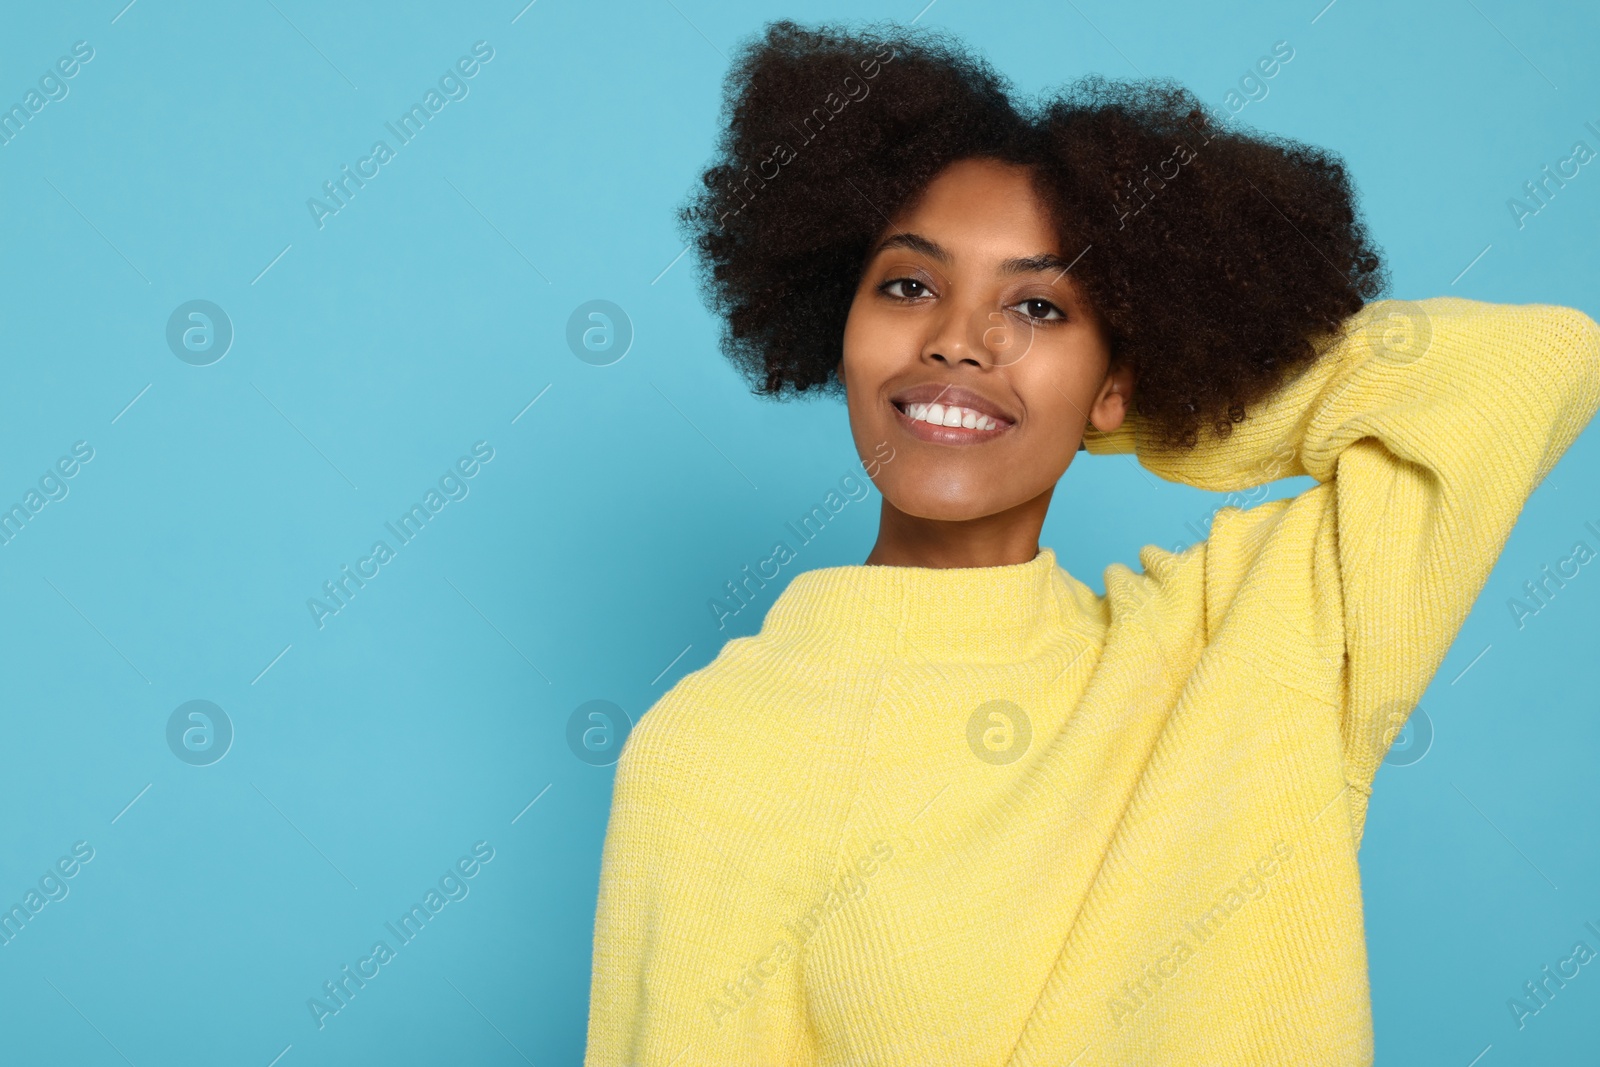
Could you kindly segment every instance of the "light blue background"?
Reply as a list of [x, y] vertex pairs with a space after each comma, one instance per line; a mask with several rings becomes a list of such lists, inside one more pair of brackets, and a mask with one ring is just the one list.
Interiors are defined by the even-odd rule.
[[[773, 4], [705, 0], [357, 5], [102, 1], [8, 6], [0, 39], [0, 105], [9, 106], [80, 39], [95, 56], [1, 152], [0, 505], [16, 501], [79, 439], [95, 456], [0, 554], [4, 626], [0, 748], [0, 904], [10, 905], [80, 839], [96, 854], [0, 954], [0, 1061], [83, 1064], [580, 1063], [585, 1029], [593, 912], [613, 768], [580, 762], [565, 740], [569, 715], [586, 700], [612, 700], [636, 720], [672, 683], [757, 626], [777, 587], [719, 632], [706, 602], [856, 463], [842, 404], [757, 401], [719, 356], [671, 215], [710, 156], [728, 55], [769, 19], [918, 18], [922, 2]], [[1600, 315], [1600, 165], [1590, 164], [1519, 230], [1505, 202], [1600, 123], [1599, 18], [1592, 3], [1449, 0], [1398, 4], [938, 3], [918, 23], [951, 28], [1029, 93], [1089, 72], [1176, 76], [1214, 106], [1279, 39], [1296, 54], [1238, 120], [1342, 152], [1394, 272], [1394, 294], [1567, 304]], [[1422, 706], [1436, 736], [1421, 761], [1380, 770], [1362, 851], [1379, 1064], [1573, 1063], [1600, 1041], [1600, 962], [1589, 966], [1520, 1031], [1505, 1003], [1600, 921], [1600, 577], [1590, 565], [1520, 630], [1505, 603], [1600, 524], [1600, 430], [1590, 429], [1537, 492]], [[1131, 459], [1079, 456], [1060, 488], [1042, 541], [1090, 585], [1146, 543], [1191, 542], [1221, 499], [1143, 474]], [[495, 858], [320, 1032], [305, 1005], [478, 840]], [[321, 630], [305, 605], [479, 440], [495, 458]], [[495, 58], [321, 230], [305, 203], [371, 144], [479, 39]], [[237, 331], [227, 356], [205, 368], [179, 361], [164, 341], [168, 315], [191, 298], [217, 302]], [[593, 298], [620, 304], [636, 330], [627, 356], [603, 368], [576, 359], [563, 339], [571, 311]], [[178, 760], [164, 738], [169, 714], [192, 698], [220, 704], [237, 732], [224, 760], [199, 768]], [[876, 532], [877, 494], [847, 508], [785, 573], [863, 560]]]

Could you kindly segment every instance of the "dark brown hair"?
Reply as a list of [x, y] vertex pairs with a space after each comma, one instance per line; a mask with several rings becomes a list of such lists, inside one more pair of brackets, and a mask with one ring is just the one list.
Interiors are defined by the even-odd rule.
[[1134, 408], [1169, 443], [1192, 448], [1203, 425], [1225, 437], [1253, 404], [1316, 356], [1308, 336], [1330, 330], [1388, 288], [1380, 253], [1367, 236], [1344, 165], [1336, 154], [1287, 139], [1223, 125], [1190, 91], [1166, 79], [1114, 80], [1090, 74], [1029, 104], [1017, 104], [1006, 80], [947, 34], [898, 26], [805, 28], [783, 19], [741, 47], [724, 83], [724, 127], [715, 158], [677, 217], [699, 255], [698, 284], [722, 323], [721, 349], [759, 395], [782, 397], [813, 390], [842, 396], [837, 375], [844, 327], [870, 243], [934, 176], [958, 159], [983, 157], [1030, 166], [1039, 196], [1050, 211], [1074, 280], [1108, 331], [1113, 360], [1135, 368]]

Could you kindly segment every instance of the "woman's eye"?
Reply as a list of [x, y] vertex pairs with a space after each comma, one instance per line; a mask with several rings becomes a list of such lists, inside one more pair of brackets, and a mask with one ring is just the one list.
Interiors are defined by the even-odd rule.
[[1029, 317], [1043, 321], [1050, 321], [1065, 318], [1064, 314], [1052, 303], [1041, 298], [1031, 298], [1022, 301], [1012, 307], [1022, 308], [1022, 313]]
[[[884, 283], [878, 288], [889, 295], [904, 299], [912, 299], [926, 294], [927, 286], [914, 278], [895, 278]], [[897, 285], [903, 290], [899, 292], [892, 291]], [[915, 287], [916, 291], [912, 291], [906, 287]]]

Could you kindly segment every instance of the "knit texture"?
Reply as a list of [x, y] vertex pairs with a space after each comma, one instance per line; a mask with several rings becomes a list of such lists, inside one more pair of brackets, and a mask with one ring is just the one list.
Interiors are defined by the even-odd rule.
[[586, 1064], [590, 1067], [839, 1067], [1372, 1064], [1374, 1048], [1357, 852], [1376, 768], [1459, 632], [1526, 500], [1600, 406], [1600, 326], [1574, 308], [1439, 299], [1373, 302], [1315, 343], [1320, 356], [1221, 441], [1204, 437], [1195, 451], [1161, 450], [1139, 417], [1085, 439], [1091, 454], [1129, 453], [1158, 476], [1223, 493], [1303, 474], [1318, 482], [1294, 498], [1217, 510], [1205, 542], [1140, 550], [1141, 571], [1109, 565], [1102, 597], [1060, 567], [1048, 547], [1027, 563], [973, 569], [841, 565], [798, 574], [772, 605], [758, 635], [730, 640], [712, 663], [680, 680], [636, 725], [617, 764], [596, 916]]

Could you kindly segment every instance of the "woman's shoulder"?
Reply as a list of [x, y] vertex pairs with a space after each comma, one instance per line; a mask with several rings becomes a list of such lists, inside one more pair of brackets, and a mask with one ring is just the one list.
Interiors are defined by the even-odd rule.
[[682, 676], [645, 711], [629, 734], [618, 763], [619, 776], [627, 763], [635, 771], [645, 764], [662, 769], [703, 774], [753, 766], [767, 773], [796, 756], [810, 732], [806, 722], [816, 714], [816, 703], [807, 699], [802, 670], [769, 640], [760, 634], [729, 639], [709, 663]]
[[771, 861], [767, 849], [821, 855], [836, 838], [840, 810], [826, 802], [806, 803], [803, 798], [832, 796], [822, 768], [840, 766], [837, 750], [830, 758], [821, 750], [827, 731], [818, 728], [789, 680], [794, 674], [785, 668], [763, 669], [774, 658], [756, 637], [731, 640], [711, 663], [682, 677], [643, 714], [624, 742], [613, 784], [612, 819], [624, 836], [644, 834], [659, 843], [685, 833], [710, 835], [722, 849], [727, 841], [764, 841], [762, 848], [733, 855], [728, 877], [743, 877]]

